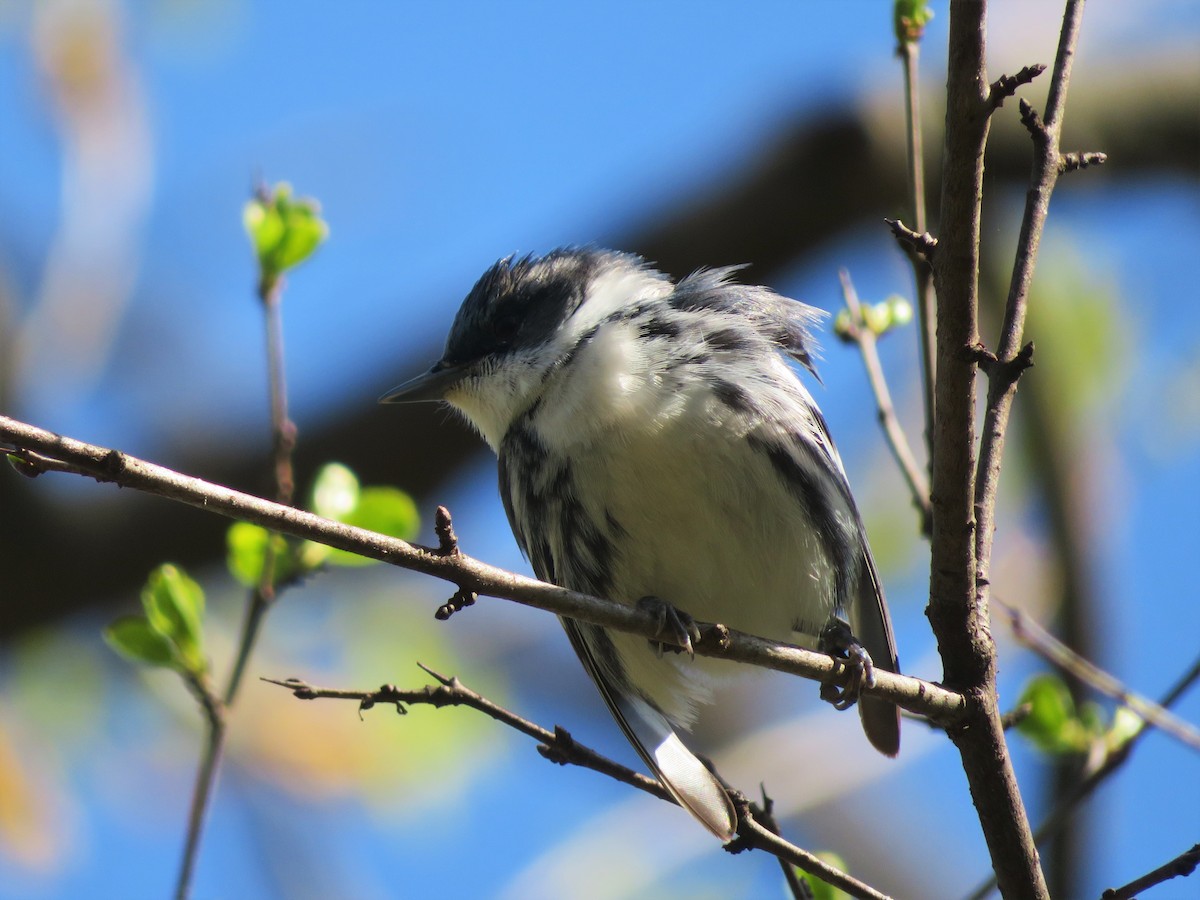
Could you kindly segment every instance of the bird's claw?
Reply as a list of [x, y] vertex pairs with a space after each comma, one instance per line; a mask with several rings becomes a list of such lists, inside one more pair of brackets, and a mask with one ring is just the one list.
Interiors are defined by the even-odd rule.
[[820, 698], [832, 704], [838, 710], [848, 709], [856, 703], [864, 687], [873, 687], [875, 683], [874, 664], [868, 652], [854, 635], [846, 622], [833, 616], [822, 630], [818, 644], [820, 652], [828, 653], [844, 665], [850, 674], [844, 687], [831, 684], [822, 684], [820, 690]]
[[686, 652], [693, 660], [695, 656], [694, 643], [699, 641], [701, 636], [699, 629], [693, 617], [660, 598], [653, 596], [647, 596], [640, 599], [637, 603], [638, 608], [655, 616], [657, 620], [657, 639], [649, 642], [659, 656], [666, 650], [673, 652]]

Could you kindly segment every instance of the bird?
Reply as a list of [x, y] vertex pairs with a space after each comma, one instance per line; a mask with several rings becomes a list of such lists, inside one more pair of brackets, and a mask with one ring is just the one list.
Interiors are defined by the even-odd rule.
[[516, 540], [539, 579], [581, 592], [652, 610], [663, 627], [658, 641], [563, 617], [567, 637], [623, 733], [677, 802], [725, 843], [735, 836], [739, 821], [726, 787], [678, 735], [691, 727], [731, 664], [688, 653], [699, 620], [776, 640], [812, 644], [847, 659], [855, 675], [843, 693], [821, 694], [842, 708], [857, 702], [868, 741], [889, 757], [900, 751], [899, 709], [883, 699], [859, 692], [877, 669], [900, 672], [891, 620], [864, 527], [826, 421], [798, 373], [802, 368], [816, 378], [814, 328], [825, 314], [817, 308], [735, 279], [742, 266], [706, 268], [674, 281], [635, 254], [590, 247], [564, 247], [539, 256], [508, 256], [489, 267], [466, 296], [452, 323], [441, 358], [427, 371], [382, 395], [380, 403], [443, 401], [463, 415], [497, 455], [500, 497]]

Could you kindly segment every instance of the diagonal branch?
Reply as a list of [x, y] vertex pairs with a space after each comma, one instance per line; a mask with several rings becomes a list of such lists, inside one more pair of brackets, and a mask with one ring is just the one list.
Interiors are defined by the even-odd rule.
[[993, 597], [992, 604], [1006, 619], [1016, 638], [1052, 664], [1072, 675], [1098, 692], [1112, 698], [1130, 709], [1148, 724], [1159, 729], [1194, 750], [1200, 750], [1200, 731], [1187, 722], [1177, 717], [1158, 704], [1131, 691], [1115, 677], [1094, 665], [1057, 639], [1025, 613]]
[[[1000, 367], [1006, 367], [1020, 355], [1029, 294], [1050, 199], [1061, 170], [1069, 167], [1060, 154], [1060, 141], [1068, 85], [1083, 13], [1084, 0], [1068, 0], [1050, 86], [1045, 119], [1040, 119], [1030, 105], [1021, 101], [1022, 121], [1031, 133], [1034, 149], [1034, 161], [996, 356]], [[986, 610], [991, 553], [995, 527], [995, 509], [1005, 437], [1017, 382], [1015, 378], [990, 381], [987, 408], [982, 433], [975, 488], [975, 499], [977, 514], [976, 553], [979, 569], [979, 600]]]
[[876, 402], [879, 421], [884, 430], [887, 442], [907, 482], [913, 502], [921, 515], [921, 530], [923, 534], [929, 534], [931, 513], [928, 482], [912, 451], [896, 413], [877, 350], [877, 334], [866, 324], [858, 296], [848, 273], [843, 268], [839, 273], [845, 303], [849, 312], [849, 325], [845, 337], [858, 345]]
[[[374, 691], [348, 690], [314, 687], [299, 679], [261, 679], [289, 690], [299, 699], [339, 699], [359, 701], [360, 712], [379, 704], [392, 704], [403, 715], [405, 705], [464, 706], [474, 709], [540, 742], [537, 750], [545, 759], [560, 765], [575, 765], [595, 771], [670, 803], [678, 803], [658, 781], [625, 767], [577, 741], [561, 726], [548, 730], [494, 703], [466, 686], [457, 677], [445, 676], [418, 662], [421, 668], [438, 681], [440, 685], [406, 690], [388, 684]], [[870, 900], [887, 900], [884, 895], [799, 847], [789, 843], [772, 830], [769, 811], [760, 810], [739, 793], [733, 792], [739, 820], [738, 835], [725, 848], [733, 854], [757, 848], [777, 857], [781, 862], [794, 865], [855, 897]]]
[[[1133, 749], [1150, 731], [1149, 723], [1143, 720], [1128, 739], [1109, 751], [1101, 764], [1082, 781], [1075, 785], [1067, 796], [1063, 797], [1039, 825], [1034, 835], [1035, 843], [1040, 846], [1068, 822], [1075, 808], [1094, 792], [1099, 786], [1126, 763], [1131, 758]], [[1160, 700], [1158, 705], [1169, 710], [1200, 678], [1200, 657], [1197, 657]], [[965, 900], [984, 900], [991, 895], [997, 885], [994, 875], [977, 887]]]
[[1169, 862], [1119, 888], [1105, 890], [1101, 896], [1101, 900], [1132, 900], [1147, 889], [1177, 877], [1190, 877], [1200, 864], [1200, 842]]
[[[68, 472], [161, 496], [191, 506], [449, 581], [463, 591], [505, 599], [654, 640], [662, 638], [657, 615], [637, 607], [576, 592], [493, 567], [462, 553], [447, 554], [342, 523], [204, 481], [117, 451], [67, 438], [0, 415], [0, 444], [13, 448], [25, 475], [42, 470]], [[700, 623], [701, 639], [694, 644], [695, 653], [788, 673], [823, 683], [844, 685], [849, 674], [845, 662], [828, 655], [739, 632], [720, 624]], [[864, 690], [944, 724], [954, 724], [969, 712], [967, 697], [931, 682], [877, 670], [875, 685]]]

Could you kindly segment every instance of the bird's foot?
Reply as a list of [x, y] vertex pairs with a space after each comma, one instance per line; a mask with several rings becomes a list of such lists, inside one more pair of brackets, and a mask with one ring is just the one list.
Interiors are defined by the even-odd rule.
[[694, 659], [694, 642], [699, 642], [701, 635], [699, 629], [693, 617], [660, 598], [653, 596], [647, 596], [640, 599], [637, 603], [638, 608], [655, 615], [658, 624], [657, 639], [650, 641], [651, 646], [660, 657], [665, 650], [676, 653], [685, 652]]
[[840, 710], [849, 709], [858, 701], [862, 688], [875, 686], [874, 663], [865, 648], [852, 632], [848, 624], [834, 615], [821, 631], [818, 644], [818, 651], [827, 653], [846, 666], [850, 676], [843, 687], [831, 684], [823, 684], [820, 689], [820, 697]]

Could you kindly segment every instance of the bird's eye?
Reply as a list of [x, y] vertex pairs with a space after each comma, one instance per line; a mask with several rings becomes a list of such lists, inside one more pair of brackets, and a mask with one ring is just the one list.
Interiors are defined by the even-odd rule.
[[493, 322], [493, 334], [496, 341], [502, 344], [508, 344], [515, 338], [520, 326], [520, 318], [514, 313], [509, 312], [499, 315]]

